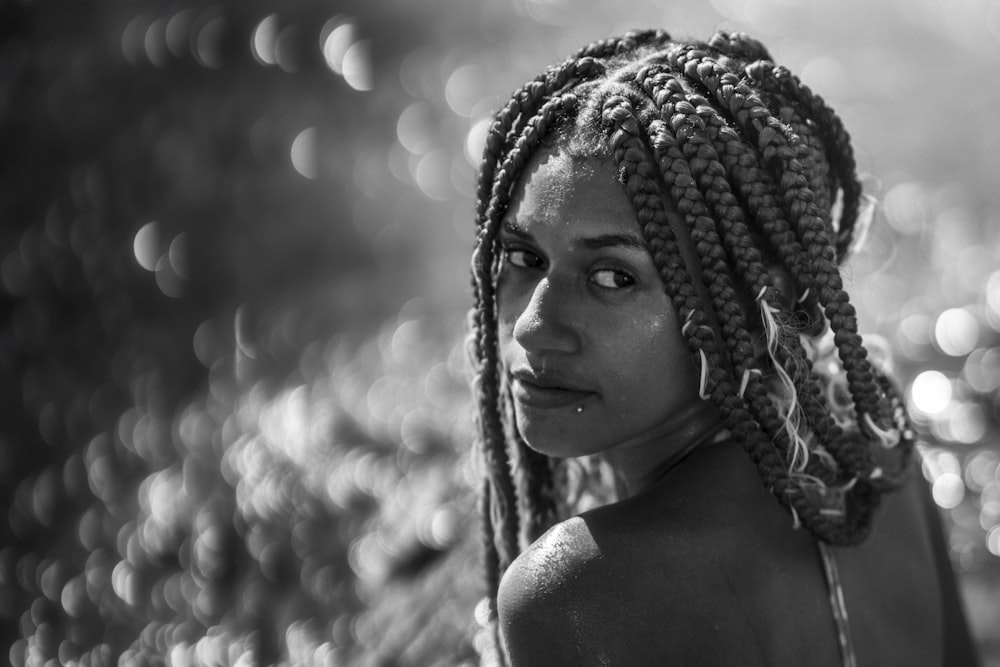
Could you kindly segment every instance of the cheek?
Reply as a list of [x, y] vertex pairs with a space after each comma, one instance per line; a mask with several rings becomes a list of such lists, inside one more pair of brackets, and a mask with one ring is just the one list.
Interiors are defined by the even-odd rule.
[[670, 312], [660, 315], [637, 318], [632, 324], [633, 335], [622, 339], [618, 351], [621, 361], [619, 382], [629, 387], [632, 400], [638, 404], [673, 402], [674, 397], [697, 391], [697, 370], [693, 364], [685, 342], [677, 326], [676, 320]]
[[513, 336], [513, 329], [516, 322], [517, 318], [521, 312], [509, 288], [505, 286], [502, 280], [498, 285], [496, 294], [497, 330], [498, 340], [502, 349], [505, 345], [510, 342]]
[[506, 311], [501, 307], [497, 313], [497, 340], [498, 354], [501, 365], [505, 367], [509, 365], [517, 354], [519, 347], [514, 336], [514, 329], [519, 313], [510, 310]]
[[686, 345], [679, 331], [672, 313], [665, 313], [661, 312], [638, 318], [634, 321], [631, 328], [634, 333], [625, 346], [628, 353], [646, 359], [646, 365], [661, 367], [666, 364], [670, 365], [679, 360], [687, 357]]

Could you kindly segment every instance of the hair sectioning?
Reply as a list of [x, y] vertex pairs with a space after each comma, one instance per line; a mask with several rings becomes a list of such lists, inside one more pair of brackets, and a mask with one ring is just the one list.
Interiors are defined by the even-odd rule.
[[[914, 437], [893, 381], [871, 361], [857, 329], [856, 313], [843, 286], [839, 268], [853, 244], [863, 199], [848, 134], [836, 114], [790, 71], [774, 63], [764, 46], [744, 34], [719, 32], [707, 42], [675, 41], [662, 31], [638, 31], [589, 45], [517, 90], [496, 116], [487, 136], [478, 185], [477, 232], [472, 264], [475, 305], [470, 321], [479, 444], [486, 476], [480, 497], [488, 594], [493, 614], [499, 577], [520, 551], [560, 518], [554, 461], [528, 448], [517, 431], [499, 353], [496, 290], [500, 253], [497, 235], [515, 187], [539, 146], [580, 144], [614, 162], [666, 292], [678, 314], [687, 348], [701, 372], [701, 395], [716, 407], [733, 439], [744, 447], [765, 486], [799, 524], [824, 543], [849, 546], [865, 539], [881, 495], [899, 487], [910, 466]], [[701, 263], [696, 272], [686, 266], [666, 214], [671, 209], [679, 212]]]

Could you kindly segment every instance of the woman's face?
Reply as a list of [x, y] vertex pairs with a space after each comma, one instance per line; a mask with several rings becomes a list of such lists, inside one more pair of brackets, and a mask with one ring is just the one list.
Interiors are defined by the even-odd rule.
[[515, 413], [520, 433], [534, 450], [557, 457], [593, 454], [638, 437], [664, 423], [680, 409], [698, 400], [698, 374], [681, 335], [679, 322], [643, 239], [633, 210], [609, 160], [573, 158], [557, 149], [540, 151], [532, 160], [515, 192], [500, 232], [503, 258], [498, 291], [501, 358], [512, 387]]

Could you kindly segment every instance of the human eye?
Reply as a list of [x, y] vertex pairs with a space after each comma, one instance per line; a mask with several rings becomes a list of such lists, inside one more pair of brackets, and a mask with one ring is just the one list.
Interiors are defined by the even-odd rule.
[[520, 268], [541, 268], [544, 264], [544, 260], [537, 254], [529, 250], [516, 246], [507, 245], [503, 247], [503, 252], [504, 262]]
[[630, 287], [636, 283], [635, 277], [630, 273], [620, 269], [602, 268], [592, 272], [589, 279], [598, 286], [607, 289], [620, 289]]

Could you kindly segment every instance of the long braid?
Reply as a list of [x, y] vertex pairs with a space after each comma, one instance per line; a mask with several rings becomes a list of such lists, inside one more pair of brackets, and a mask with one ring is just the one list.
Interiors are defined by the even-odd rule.
[[[792, 130], [792, 135], [799, 138], [804, 149], [799, 152], [804, 174], [809, 178], [809, 186], [815, 197], [816, 208], [820, 211], [831, 211], [833, 191], [828, 161], [824, 159], [825, 148], [820, 138], [800, 115], [796, 108], [781, 94], [767, 94], [762, 92], [761, 97], [768, 107], [775, 110], [775, 116]], [[831, 220], [830, 233], [834, 232]]]
[[[659, 110], [663, 121], [649, 131], [658, 138], [654, 142], [664, 174], [673, 172], [669, 165], [688, 164], [700, 185], [700, 191], [685, 195], [673, 194], [676, 202], [694, 202], [692, 211], [708, 230], [699, 236], [715, 248], [725, 247], [737, 274], [744, 276], [762, 307], [778, 313], [776, 292], [743, 218], [742, 210], [729, 188], [725, 172], [714, 147], [704, 131], [706, 122], [695, 109], [705, 109], [704, 100], [697, 96], [689, 96], [677, 78], [663, 71], [651, 76], [651, 67], [638, 73]], [[716, 305], [718, 317], [728, 323], [722, 333], [733, 343], [729, 346], [735, 376], [740, 378], [740, 395], [749, 394], [755, 417], [778, 444], [783, 456], [789, 459], [789, 469], [803, 470], [808, 457], [808, 447], [799, 435], [793, 409], [781, 420], [767, 397], [755, 359], [742, 311], [732, 296], [731, 279], [719, 272], [720, 262], [715, 267], [703, 266], [706, 276], [715, 275], [729, 285], [723, 303]], [[702, 195], [711, 206], [722, 233], [722, 243], [712, 227], [712, 219], [699, 199]], [[796, 392], [803, 389], [804, 380], [798, 372], [786, 381], [794, 383]], [[670, 133], [665, 131], [667, 124], [677, 129], [676, 138], [682, 148], [678, 150]], [[697, 240], [699, 234], [692, 228], [692, 239]], [[789, 442], [795, 442], [795, 447], [789, 452]], [[711, 255], [703, 254], [703, 261]]]
[[[860, 447], [841, 447], [838, 442], [841, 433], [832, 420], [818, 390], [817, 378], [812, 372], [811, 363], [796, 335], [781, 336], [780, 345], [768, 345], [773, 364], [785, 386], [784, 396], [791, 399], [782, 419], [775, 419], [766, 391], [756, 376], [747, 374], [744, 383], [754, 414], [765, 429], [782, 447], [785, 434], [794, 445], [789, 458], [789, 471], [803, 476], [803, 482], [813, 486], [820, 495], [830, 493], [827, 483], [838, 483], [842, 487], [856, 483], [851, 477], [859, 471], [874, 469], [866, 442]], [[740, 207], [729, 189], [723, 168], [710, 142], [698, 144], [698, 159], [690, 161], [695, 173], [715, 174], [701, 186], [706, 198], [713, 201], [724, 242], [737, 268], [758, 298], [770, 343], [784, 329], [773, 320], [790, 318], [781, 311], [758, 252], [751, 241]], [[681, 81], [658, 74], [659, 79], [672, 83], [676, 108], [686, 115], [691, 127], [697, 127], [690, 109], [696, 106], [706, 124], [713, 124], [717, 130], [726, 125], [699, 95], [693, 94], [686, 98]], [[810, 450], [821, 446], [848, 472], [842, 477], [818, 459], [810, 459]], [[653, 97], [660, 103], [667, 92], [661, 87]], [[809, 436], [818, 438], [812, 447], [805, 441]], [[805, 424], [800, 423], [796, 416], [800, 411], [806, 419]], [[741, 143], [737, 137], [726, 143]]]
[[518, 552], [519, 519], [516, 509], [516, 493], [510, 471], [510, 461], [502, 422], [501, 381], [497, 345], [496, 299], [494, 274], [496, 259], [495, 237], [513, 188], [531, 153], [540, 142], [552, 120], [567, 108], [575, 105], [576, 99], [572, 94], [548, 100], [525, 127], [525, 131], [507, 155], [496, 175], [473, 260], [473, 268], [479, 304], [478, 311], [477, 354], [482, 361], [476, 386], [483, 419], [481, 429], [488, 477], [492, 480], [493, 492], [491, 509], [496, 515], [494, 526], [498, 533], [499, 568], [502, 573]]
[[804, 148], [769, 111], [752, 90], [735, 76], [718, 67], [704, 52], [692, 50], [677, 63], [688, 75], [701, 81], [732, 113], [739, 127], [758, 144], [765, 163], [780, 174], [784, 203], [799, 232], [800, 239], [816, 271], [817, 296], [836, 335], [835, 341], [848, 378], [848, 386], [855, 403], [859, 422], [864, 423], [866, 415], [878, 416], [878, 398], [875, 382], [857, 331], [855, 312], [843, 287], [821, 212], [815, 207], [815, 197], [808, 185], [800, 160]]
[[[687, 160], [677, 148], [664, 120], [649, 129], [669, 186], [674, 173], [692, 166], [693, 173], [703, 181], [701, 191], [712, 202], [725, 244], [736, 266], [759, 295], [762, 309], [776, 310], [774, 291], [757, 251], [747, 243], [749, 236], [740, 211], [723, 178], [724, 170], [717, 160], [712, 160], [714, 149], [707, 141], [685, 142], [689, 153], [694, 153], [696, 159]], [[801, 435], [801, 426], [795, 417], [798, 413], [794, 400], [783, 418], [777, 413], [758, 374], [752, 372], [754, 363], [751, 345], [736, 343], [746, 340], [745, 322], [738, 308], [736, 313], [729, 312], [725, 305], [715, 302], [716, 317], [731, 327], [723, 326], [736, 376], [741, 378], [740, 397], [748, 400], [754, 417], [778, 448], [790, 474], [803, 475], [809, 460], [809, 447]], [[696, 121], [692, 121], [694, 106], [683, 98], [684, 92], [675, 86], [673, 104], [667, 89], [671, 77], [660, 74], [652, 79], [640, 69], [639, 78], [649, 82], [654, 98], [671, 126], [682, 130], [686, 121], [690, 132], [678, 131], [677, 138], [698, 130]], [[706, 282], [720, 281], [726, 276], [718, 271], [725, 265], [712, 257], [712, 249], [723, 252], [709, 221], [709, 230], [701, 233], [692, 226], [692, 240], [709, 246], [709, 250], [701, 252]], [[698, 191], [688, 187], [672, 187], [673, 197], [683, 213], [703, 213], [696, 218], [706, 222]], [[793, 398], [801, 391], [809, 395], [803, 386], [809, 374], [795, 371], [790, 378], [779, 364], [789, 358], [772, 358]], [[818, 470], [815, 466], [809, 470], [814, 480]], [[806, 524], [811, 530], [822, 531], [822, 527]]]
[[557, 517], [555, 492], [551, 459], [547, 456], [531, 449], [517, 431], [512, 402], [509, 395], [509, 386], [503, 389], [504, 407], [504, 430], [511, 445], [513, 477], [517, 499], [517, 509], [520, 519], [519, 549], [524, 550], [554, 523]]
[[[855, 397], [855, 402], [857, 406], [858, 400], [859, 392], [856, 381], [855, 385], [852, 389], [852, 393]], [[800, 234], [800, 238], [803, 238], [803, 240], [808, 240], [810, 234], [814, 234], [815, 226], [805, 234]], [[850, 368], [850, 362], [845, 363], [845, 367], [848, 367], [848, 371], [853, 379], [857, 378], [858, 373], [852, 372]], [[834, 287], [839, 289], [839, 274], [834, 276], [833, 277], [832, 282], [834, 282]], [[836, 331], [837, 328], [837, 321], [836, 317], [831, 317], [831, 321], [833, 324]], [[846, 346], [840, 345], [842, 357]], [[770, 133], [772, 137], [776, 135], [780, 137], [780, 133]], [[864, 350], [858, 345], [852, 349], [856, 350], [859, 349]], [[849, 327], [851, 323], [851, 320], [848, 317], [847, 321]], [[813, 252], [809, 254], [814, 257], [816, 253]], [[870, 382], [869, 384], [869, 389], [873, 386]], [[827, 303], [827, 309], [829, 312], [830, 308]], [[707, 82], [710, 88], [712, 83]], [[828, 276], [832, 273], [836, 273], [834, 271], [827, 274]], [[801, 157], [801, 150], [799, 153], [799, 157]], [[859, 418], [861, 415], [859, 409]], [[849, 315], [853, 315], [852, 311]], [[869, 392], [869, 397], [871, 394]], [[786, 192], [787, 195], [787, 189]], [[864, 461], [861, 462], [864, 463]]]
[[[828, 190], [838, 186], [843, 194], [842, 209], [836, 230], [838, 263], [843, 261], [851, 245], [862, 189], [856, 174], [856, 164], [849, 136], [841, 120], [825, 102], [786, 68], [776, 64], [761, 43], [745, 34], [720, 31], [709, 40], [707, 47], [731, 58], [742, 60], [739, 69], [761, 92], [764, 97], [776, 100], [782, 107], [776, 115], [808, 143], [814, 155], [822, 155], [822, 159], [815, 160], [812, 167], [816, 184], [813, 189], [819, 199], [817, 203], [822, 210], [829, 209]], [[820, 182], [829, 175], [836, 181], [820, 188]]]
[[[782, 88], [776, 80], [768, 66], [774, 65], [765, 61], [758, 61], [744, 67], [744, 74], [752, 69], [758, 72], [757, 76], [763, 79], [758, 87], [760, 97], [777, 118], [791, 129], [793, 135], [799, 138], [808, 150], [800, 152], [804, 172], [810, 178], [810, 187], [814, 194], [817, 208], [824, 212], [832, 210], [836, 191], [839, 186], [837, 174], [831, 172], [831, 163], [827, 156], [829, 144], [824, 141], [815, 123], [806, 113], [799, 101], [789, 96], [791, 91]], [[831, 218], [828, 233], [835, 237], [836, 233]], [[758, 73], [765, 70], [771, 75], [765, 76]]]
[[[799, 150], [800, 160], [808, 172], [812, 168], [812, 188], [817, 195], [823, 194], [816, 199], [821, 211], [829, 209], [826, 194], [832, 187], [827, 179], [825, 154], [834, 153], [839, 157], [833, 162], [840, 167], [836, 182], [843, 188], [846, 207], [838, 237], [838, 245], [844, 252], [850, 245], [851, 228], [847, 224], [854, 216], [846, 202], [856, 201], [860, 187], [854, 174], [854, 162], [847, 136], [840, 121], [818, 97], [811, 96], [807, 88], [797, 93], [809, 98], [811, 104], [821, 105], [824, 110], [819, 129], [826, 132], [826, 138], [821, 141], [815, 130], [817, 123], [805, 121], [801, 116], [804, 105], [800, 100], [788, 100], [788, 89], [778, 90], [773, 78], [767, 79], [772, 85], [765, 92], [765, 96], [780, 106], [781, 120], [791, 126], [795, 134], [803, 140]], [[857, 440], [856, 436], [842, 436], [838, 426], [830, 423], [828, 411], [819, 389], [825, 382], [811, 371], [811, 361], [806, 356], [804, 360], [809, 372], [809, 399], [805, 403], [810, 423], [817, 425], [818, 433], [828, 435], [824, 443], [826, 452], [831, 453], [840, 465], [852, 475], [869, 475], [868, 482], [884, 490], [890, 490], [898, 485], [907, 472], [911, 448], [904, 447], [894, 466], [876, 465], [866, 441], [851, 444], [844, 440]], [[891, 420], [898, 434], [903, 434], [905, 441], [912, 439], [894, 387], [883, 375], [877, 375], [876, 380], [885, 396], [881, 416]], [[773, 63], [758, 62], [750, 66], [770, 73]], [[884, 431], [879, 437], [891, 444], [891, 439], [898, 436]], [[802, 146], [807, 146], [809, 154], [807, 160]], [[734, 181], [739, 180], [738, 174], [733, 173]], [[840, 251], [838, 261], [842, 260], [844, 254]]]
[[[695, 172], [705, 174], [708, 179], [702, 186], [703, 195], [713, 201], [725, 245], [732, 258], [737, 273], [743, 276], [753, 295], [757, 295], [764, 319], [791, 320], [790, 314], [783, 312], [770, 278], [762, 263], [762, 256], [742, 214], [744, 202], [739, 202], [729, 187], [730, 170], [720, 162], [728, 157], [731, 165], [745, 144], [701, 96], [687, 88], [682, 80], [663, 72], [645, 80], [655, 101], [662, 109], [666, 99], [673, 99], [678, 110], [686, 113], [686, 123], [703, 131], [708, 140], [697, 144], [698, 158], [690, 161]], [[796, 335], [782, 337], [781, 344], [774, 350], [776, 367], [785, 371], [792, 395], [801, 408], [810, 429], [818, 435], [837, 435], [821, 400], [816, 400], [810, 375], [811, 364]], [[784, 429], [796, 444], [790, 464], [802, 471], [808, 461], [808, 448], [802, 438], [797, 436], [795, 420], [785, 418]], [[751, 396], [766, 392], [757, 378], [743, 370]], [[755, 412], [768, 432], [774, 435], [775, 425], [767, 422], [766, 413]], [[812, 474], [822, 471], [813, 467]], [[664, 155], [662, 159], [676, 159]], [[781, 331], [781, 327], [769, 327]]]
[[484, 477], [478, 500], [479, 504], [479, 512], [482, 519], [482, 558], [487, 596], [491, 605], [491, 615], [495, 615], [495, 593], [499, 584], [499, 555], [496, 546], [492, 516], [493, 512], [491, 507], [492, 485], [489, 479]]
[[[804, 398], [802, 405], [808, 422], [814, 433], [819, 434], [819, 444], [825, 453], [832, 455], [838, 466], [852, 475], [870, 474], [876, 467], [869, 447], [864, 442], [857, 446], [844, 446], [841, 430], [830, 417], [829, 409], [820, 390], [824, 382], [813, 370], [812, 363], [796, 336], [788, 336], [785, 341], [791, 345], [790, 358], [795, 366], [802, 369], [801, 381], [795, 388]], [[780, 93], [774, 93], [764, 98], [770, 100], [778, 109], [777, 113], [780, 120], [791, 128], [809, 151], [800, 151], [800, 160], [806, 174], [810, 174], [810, 186], [816, 196], [817, 207], [821, 210], [829, 210], [831, 206], [830, 196], [833, 188], [828, 171], [824, 144], [813, 130], [813, 125], [802, 118], [798, 109]], [[813, 466], [808, 472], [814, 477], [823, 477], [824, 468]], [[887, 475], [875, 484], [895, 483], [896, 477], [892, 483], [883, 467], [879, 473]]]
[[601, 113], [603, 121], [611, 131], [610, 141], [613, 158], [625, 176], [625, 189], [631, 200], [652, 257], [680, 319], [688, 324], [682, 331], [693, 359], [702, 369], [702, 395], [707, 397], [718, 384], [722, 367], [721, 358], [714, 332], [707, 320], [707, 310], [693, 283], [681, 256], [674, 233], [671, 229], [655, 183], [656, 171], [640, 136], [639, 124], [627, 99], [617, 94], [602, 103]]
[[782, 95], [799, 106], [807, 117], [815, 123], [824, 146], [826, 156], [843, 192], [843, 206], [836, 234], [836, 246], [838, 262], [843, 262], [851, 246], [855, 224], [857, 220], [862, 192], [862, 187], [856, 175], [856, 163], [850, 137], [838, 115], [817, 95], [785, 67], [766, 62], [757, 62], [747, 67], [746, 72], [752, 82]]
[[[885, 391], [877, 384], [857, 330], [855, 311], [844, 291], [827, 231], [830, 227], [828, 213], [817, 209], [802, 166], [808, 148], [773, 117], [755, 94], [734, 75], [712, 61], [705, 52], [692, 48], [680, 49], [676, 65], [697, 80], [732, 113], [738, 127], [758, 144], [765, 163], [779, 176], [786, 211], [796, 223], [795, 228], [812, 266], [818, 299], [834, 332], [834, 342], [845, 371], [849, 392], [853, 398], [858, 426], [869, 440], [878, 441], [891, 448], [900, 440], [903, 429], [896, 426], [903, 421], [895, 416]], [[851, 473], [879, 487], [892, 486], [886, 479], [886, 467], [875, 465], [867, 448], [861, 443], [842, 442], [834, 448], [844, 447], [843, 453], [833, 452], [838, 461], [846, 463]], [[848, 434], [841, 439], [856, 440], [861, 436]], [[890, 420], [894, 423], [887, 429], [880, 422]], [[900, 458], [900, 465], [909, 458], [905, 453]]]
[[614, 96], [604, 103], [603, 117], [606, 124], [612, 124], [611, 147], [615, 160], [626, 176], [625, 187], [631, 198], [652, 255], [681, 318], [696, 323], [684, 334], [690, 350], [702, 365], [704, 382], [703, 394], [707, 393], [736, 439], [742, 443], [756, 465], [761, 478], [783, 505], [791, 509], [821, 540], [836, 544], [852, 544], [866, 537], [874, 504], [869, 502], [852, 505], [844, 521], [831, 521], [822, 515], [820, 509], [789, 476], [780, 456], [738, 397], [729, 373], [721, 366], [712, 328], [704, 325], [703, 308], [679, 257], [676, 241], [670, 229], [652, 177], [654, 170], [638, 135], [638, 123], [627, 100], [620, 96]]
[[[716, 153], [724, 168], [728, 183], [732, 184], [740, 208], [747, 211], [756, 229], [739, 229], [745, 242], [753, 249], [759, 245], [758, 238], [764, 242], [763, 246], [787, 268], [797, 285], [808, 284], [802, 265], [806, 261], [800, 245], [774, 198], [775, 187], [768, 172], [762, 168], [754, 148], [747, 145], [735, 131], [704, 98], [691, 91], [689, 98], [706, 126], [708, 136], [716, 148]], [[812, 362], [796, 335], [784, 337], [784, 344], [777, 349], [781, 364], [791, 372], [802, 408], [812, 431], [825, 439], [839, 436], [839, 428], [831, 419], [822, 393], [812, 373]], [[754, 276], [759, 270], [752, 262], [748, 262], [746, 275], [753, 294], [764, 294], [766, 298], [762, 306], [774, 310], [780, 306], [766, 289], [769, 285]], [[794, 313], [781, 313], [782, 319], [790, 321], [791, 329], [801, 328]], [[674, 78], [674, 85], [684, 87], [684, 82]], [[817, 322], [822, 315], [818, 313], [811, 318]]]

